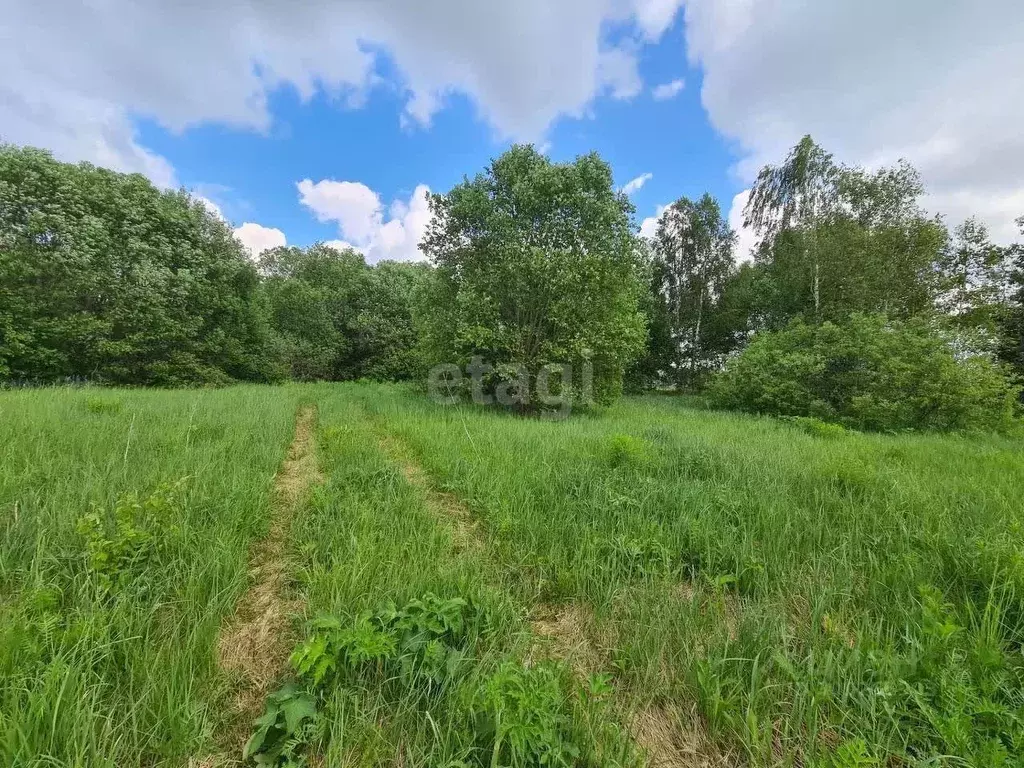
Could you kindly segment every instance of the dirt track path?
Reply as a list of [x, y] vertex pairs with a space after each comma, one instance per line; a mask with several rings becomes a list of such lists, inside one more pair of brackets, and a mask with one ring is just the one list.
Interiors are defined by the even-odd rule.
[[[634, 742], [647, 756], [650, 768], [706, 768], [736, 764], [716, 750], [701, 728], [696, 713], [681, 714], [661, 707], [652, 707], [642, 711], [624, 715], [622, 720]], [[536, 641], [532, 656], [552, 658], [566, 663], [582, 681], [605, 667], [605, 654], [593, 646], [592, 638], [595, 634], [593, 617], [588, 607], [575, 604], [534, 606], [529, 624]], [[374, 425], [382, 451], [395, 463], [408, 483], [421, 492], [428, 510], [443, 524], [451, 528], [456, 546], [461, 551], [469, 550], [486, 556], [486, 537], [479, 522], [464, 501], [454, 494], [438, 490], [407, 444], [395, 436], [384, 432], [380, 423]]]
[[234, 673], [240, 678], [229, 720], [233, 724], [224, 738], [224, 747], [240, 755], [252, 723], [261, 713], [264, 701], [272, 685], [280, 678], [295, 640], [290, 617], [301, 610], [303, 604], [288, 592], [290, 570], [287, 554], [288, 535], [294, 514], [304, 501], [311, 487], [321, 481], [315, 449], [316, 410], [314, 406], [303, 406], [297, 415], [294, 439], [274, 480], [271, 524], [268, 534], [255, 546], [251, 556], [249, 571], [252, 585], [238, 602], [235, 614], [222, 630], [218, 645], [218, 659], [221, 669]]

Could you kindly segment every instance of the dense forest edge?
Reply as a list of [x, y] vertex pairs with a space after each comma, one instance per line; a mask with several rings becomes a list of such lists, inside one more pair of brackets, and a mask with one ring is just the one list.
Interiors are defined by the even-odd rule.
[[593, 374], [587, 383], [566, 374], [553, 384], [559, 395], [584, 404], [609, 404], [624, 391], [667, 390], [701, 394], [718, 407], [881, 431], [910, 429], [1019, 431], [1024, 367], [1024, 244], [996, 245], [976, 219], [952, 226], [922, 208], [925, 191], [915, 170], [905, 163], [872, 171], [843, 165], [805, 136], [777, 166], [764, 167], [751, 190], [745, 222], [759, 237], [750, 259], [736, 252], [736, 238], [714, 197], [680, 198], [662, 212], [653, 238], [638, 235], [633, 205], [614, 185], [610, 166], [594, 153], [556, 164], [528, 145], [515, 145], [481, 172], [430, 200], [432, 219], [420, 247], [428, 262], [368, 264], [360, 253], [319, 244], [248, 253], [225, 221], [184, 190], [162, 191], [142, 176], [59, 162], [43, 150], [0, 145], [0, 385], [9, 387], [74, 382], [124, 386], [215, 386], [238, 382], [375, 380], [424, 382], [439, 363], [480, 372], [473, 386], [512, 392], [515, 410], [536, 414], [546, 406], [529, 393], [554, 363]]

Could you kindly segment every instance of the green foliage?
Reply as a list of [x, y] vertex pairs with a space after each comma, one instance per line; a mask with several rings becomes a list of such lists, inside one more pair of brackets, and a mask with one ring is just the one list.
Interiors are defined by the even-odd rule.
[[735, 237], [722, 215], [718, 202], [706, 193], [696, 203], [685, 196], [669, 206], [661, 216], [653, 243], [655, 280], [653, 290], [659, 321], [667, 325], [672, 351], [662, 363], [661, 375], [667, 381], [685, 388], [693, 388], [702, 382], [708, 371], [716, 367], [724, 353], [729, 351], [729, 333], [720, 333], [721, 319], [715, 316], [725, 307], [720, 304], [725, 292], [725, 286], [735, 267], [733, 252]]
[[[1003, 310], [999, 315], [997, 320], [998, 334], [997, 352], [1000, 358], [1013, 368], [1017, 375], [1024, 379], [1024, 241], [1009, 247], [1004, 255], [1004, 261], [1006, 265], [1007, 283], [1005, 287], [1007, 295]], [[1024, 236], [1024, 215], [1016, 221], [1022, 236]]]
[[256, 721], [256, 730], [246, 743], [243, 752], [243, 760], [253, 759], [257, 765], [278, 766], [285, 768], [303, 768], [307, 763], [303, 754], [309, 743], [315, 739], [322, 727], [314, 697], [300, 690], [292, 683], [268, 696], [264, 714]]
[[651, 446], [646, 440], [629, 435], [617, 434], [608, 437], [604, 442], [603, 447], [604, 458], [608, 465], [614, 468], [626, 467], [635, 468], [647, 466], [651, 463], [652, 457]]
[[121, 400], [97, 396], [88, 398], [85, 404], [87, 410], [91, 413], [99, 414], [104, 413], [120, 413], [123, 404]]
[[938, 430], [1004, 430], [1014, 427], [1017, 388], [1008, 384], [1000, 369], [984, 357], [958, 358], [944, 341], [923, 321], [899, 322], [881, 316], [853, 315], [846, 323], [811, 326], [797, 320], [783, 331], [759, 333], [742, 353], [731, 361], [713, 384], [710, 395], [716, 406], [769, 414], [810, 417], [867, 430], [931, 429]]
[[593, 365], [593, 396], [597, 403], [608, 403], [621, 393], [624, 370], [641, 354], [645, 321], [637, 306], [641, 290], [641, 256], [631, 222], [632, 207], [625, 195], [615, 192], [610, 167], [595, 154], [583, 156], [572, 163], [554, 164], [528, 146], [515, 146], [490, 165], [485, 172], [430, 200], [433, 219], [421, 246], [436, 268], [418, 315], [424, 334], [425, 363], [452, 363], [465, 367], [475, 355], [495, 368], [486, 384], [491, 388], [524, 375], [531, 382], [547, 364], [571, 364], [575, 381], [564, 390], [578, 403], [584, 399], [583, 364]]
[[400, 609], [390, 604], [371, 614], [360, 614], [351, 626], [345, 626], [337, 617], [322, 617], [313, 622], [313, 634], [298, 646], [292, 657], [292, 665], [299, 677], [314, 686], [328, 683], [338, 674], [349, 677], [370, 669], [382, 672], [386, 667], [396, 669], [407, 681], [424, 680], [440, 684], [454, 675], [463, 658], [462, 650], [466, 640], [468, 603], [460, 598], [443, 599], [428, 593], [421, 599], [414, 599]]
[[[549, 662], [528, 667], [504, 661], [494, 673], [482, 678], [471, 674], [479, 662], [468, 655], [468, 634], [473, 616], [468, 602], [460, 598], [443, 599], [429, 593], [398, 608], [389, 604], [374, 612], [361, 614], [349, 625], [332, 616], [315, 620], [311, 635], [296, 648], [291, 660], [303, 690], [291, 684], [271, 696], [245, 751], [262, 765], [301, 765], [300, 756], [319, 735], [316, 700], [328, 698], [332, 686], [363, 686], [371, 679], [379, 685], [397, 679], [404, 690], [437, 691], [454, 684], [463, 714], [471, 727], [469, 744], [481, 756], [479, 764], [525, 766], [574, 765], [579, 752], [571, 734], [570, 703], [564, 692], [561, 667]], [[608, 694], [608, 679], [597, 677], [590, 683], [590, 695], [596, 700]]]
[[147, 580], [142, 571], [153, 557], [161, 550], [169, 547], [180, 531], [175, 521], [180, 513], [180, 482], [173, 485], [162, 485], [143, 500], [134, 492], [120, 497], [112, 509], [97, 507], [77, 520], [77, 529], [84, 542], [87, 570], [102, 595], [110, 594], [116, 598], [118, 592], [126, 589], [137, 590], [146, 588]]
[[761, 238], [756, 257], [756, 267], [761, 273], [754, 316], [759, 325], [776, 330], [798, 316], [810, 322], [843, 321], [851, 312], [884, 313], [902, 319], [931, 309], [938, 287], [934, 266], [945, 251], [947, 236], [941, 221], [928, 217], [917, 204], [924, 191], [917, 172], [905, 163], [873, 173], [840, 165], [807, 135], [795, 146], [782, 165], [764, 167], [752, 189], [745, 218]]
[[823, 421], [820, 419], [812, 417], [794, 416], [784, 416], [782, 419], [812, 436], [825, 439], [834, 439], [839, 438], [847, 434], [849, 431], [840, 424]]
[[557, 665], [545, 662], [528, 667], [508, 661], [472, 693], [469, 707], [475, 721], [475, 731], [490, 752], [488, 765], [524, 768], [528, 766], [576, 766], [580, 751], [572, 738], [566, 698], [561, 683], [561, 670]]
[[0, 146], [0, 375], [20, 381], [50, 382], [71, 378], [122, 384], [176, 385], [225, 383], [233, 379], [266, 380], [274, 375], [267, 356], [267, 325], [253, 303], [259, 277], [227, 225], [183, 192], [161, 192], [142, 176], [120, 174], [90, 166], [59, 163], [43, 151]]
[[277, 358], [295, 380], [339, 380], [366, 377], [382, 380], [408, 379], [421, 373], [416, 353], [417, 337], [412, 318], [412, 305], [428, 270], [426, 266], [386, 262], [370, 267], [355, 250], [340, 250], [322, 243], [308, 248], [282, 247], [264, 251], [259, 260], [264, 279], [260, 290], [274, 331], [273, 338]]
[[[373, 613], [361, 613], [350, 625], [333, 616], [318, 617], [311, 625], [311, 634], [297, 646], [290, 659], [302, 689], [291, 683], [268, 699], [266, 714], [255, 724], [257, 728], [245, 752], [270, 765], [299, 765], [293, 762], [309, 740], [317, 734], [314, 697], [323, 697], [333, 685], [357, 685], [364, 676], [371, 676], [380, 681], [396, 676], [406, 685], [430, 690], [461, 678], [465, 670], [465, 648], [468, 638], [470, 605], [461, 598], [444, 599], [429, 593], [399, 608], [389, 603]], [[286, 711], [289, 705], [313, 721], [307, 724], [304, 717], [294, 729]]]
[[906, 726], [912, 752], [922, 755], [951, 754], [962, 756], [969, 764], [989, 768], [1011, 765], [1011, 755], [1019, 754], [1024, 742], [1024, 710], [1018, 692], [1024, 680], [1024, 666], [1018, 653], [1008, 648], [1000, 635], [1001, 605], [993, 594], [980, 613], [970, 612], [966, 618], [976, 626], [964, 627], [964, 620], [937, 587], [920, 586], [916, 631], [903, 647], [881, 649], [868, 658], [873, 673], [881, 682], [881, 693], [891, 716]]
[[354, 375], [382, 381], [397, 381], [413, 379], [425, 375], [418, 347], [419, 339], [414, 320], [414, 307], [430, 275], [430, 267], [424, 264], [410, 264], [385, 261], [372, 267], [355, 326], [355, 348], [357, 360]]

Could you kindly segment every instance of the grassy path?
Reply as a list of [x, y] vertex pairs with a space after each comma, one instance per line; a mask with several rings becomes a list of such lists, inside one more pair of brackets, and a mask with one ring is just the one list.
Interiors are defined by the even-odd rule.
[[[567, 666], [580, 684], [585, 685], [592, 676], [602, 674], [611, 660], [606, 652], [599, 649], [595, 640], [597, 633], [592, 611], [581, 603], [548, 604], [536, 602], [530, 610], [529, 626], [533, 639], [528, 662], [541, 658], [553, 659]], [[699, 728], [681, 728], [681, 720], [660, 707], [650, 707], [631, 713], [620, 702], [618, 707], [629, 734], [652, 768], [691, 768], [703, 766], [723, 766], [735, 763], [717, 749]], [[457, 548], [473, 550], [483, 557], [488, 557], [486, 537], [480, 521], [476, 519], [465, 501], [455, 494], [442, 491], [416, 458], [411, 448], [399, 437], [386, 431], [386, 426], [375, 424], [381, 451], [399, 467], [405, 480], [422, 494], [426, 506], [442, 524], [451, 528]]]
[[24, 767], [115, 768], [182, 766], [191, 756], [207, 754], [220, 724], [226, 686], [216, 667], [217, 634], [247, 586], [247, 565], [252, 542], [268, 529], [272, 482], [293, 432], [299, 388], [238, 387], [224, 390], [183, 391], [46, 389], [0, 393], [0, 766]]
[[285, 672], [287, 659], [296, 639], [291, 626], [291, 616], [302, 611], [302, 601], [288, 589], [292, 568], [288, 559], [289, 537], [293, 515], [306, 498], [311, 487], [322, 480], [317, 461], [315, 441], [316, 408], [308, 405], [300, 408], [296, 421], [295, 436], [274, 482], [272, 518], [268, 534], [254, 548], [250, 563], [251, 586], [238, 603], [235, 616], [225, 627], [218, 641], [218, 658], [221, 669], [237, 676], [239, 682], [234, 698], [230, 720], [232, 724], [224, 744], [234, 753], [241, 753], [252, 722], [260, 713], [265, 698], [271, 687]]

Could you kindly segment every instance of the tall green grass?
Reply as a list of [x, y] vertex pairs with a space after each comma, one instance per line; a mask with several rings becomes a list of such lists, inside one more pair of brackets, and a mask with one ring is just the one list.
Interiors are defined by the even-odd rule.
[[131, 391], [84, 389], [49, 389], [0, 393], [0, 764], [14, 766], [85, 766], [178, 765], [210, 748], [225, 683], [216, 672], [214, 649], [219, 625], [245, 587], [249, 543], [266, 530], [270, 484], [291, 437], [299, 389], [245, 387], [219, 391]]
[[695, 410], [663, 397], [627, 400], [604, 413], [579, 416], [563, 423], [515, 419], [488, 411], [437, 407], [412, 393], [367, 386], [353, 391], [380, 423], [412, 444], [429, 471], [468, 501], [486, 523], [490, 546], [509, 572], [532, 573], [546, 601], [586, 601], [615, 638], [613, 651], [620, 681], [639, 702], [697, 702], [713, 733], [735, 741], [757, 765], [783, 761], [830, 765], [889, 760], [1005, 765], [1022, 753], [1024, 733], [1024, 547], [1021, 536], [1024, 455], [1021, 442], [1002, 439], [819, 433], [779, 421]]
[[[324, 480], [290, 522], [289, 559], [307, 620], [328, 613], [344, 627], [429, 595], [469, 602], [472, 618], [450, 674], [432, 682], [398, 673], [397, 659], [350, 671], [319, 691], [321, 709], [311, 747], [330, 765], [481, 766], [498, 754], [487, 720], [518, 690], [554, 724], [551, 738], [578, 746], [581, 765], [629, 765], [635, 758], [616, 724], [648, 706], [697, 711], [714, 738], [753, 765], [1013, 765], [1024, 752], [1024, 550], [1021, 538], [1024, 444], [1005, 438], [865, 435], [699, 409], [694, 403], [659, 397], [626, 399], [611, 409], [556, 423], [431, 404], [410, 388], [349, 384], [188, 392], [53, 390], [0, 393], [0, 757], [3, 765], [181, 765], [212, 750], [230, 683], [215, 667], [216, 631], [245, 589], [249, 547], [267, 528], [271, 482], [292, 434], [297, 404], [314, 401], [319, 407], [318, 450]], [[527, 618], [532, 609], [569, 603], [596, 617], [590, 639], [615, 688], [611, 708], [573, 690], [584, 681], [556, 665], [551, 690], [523, 661], [538, 662]], [[480, 522], [482, 546], [467, 547], [379, 445], [381, 435], [404, 442], [437, 485], [462, 497]]]
[[[319, 406], [319, 457], [325, 480], [293, 527], [293, 541], [302, 563], [296, 575], [309, 619], [331, 614], [345, 626], [354, 625], [361, 614], [372, 614], [383, 606], [402, 606], [427, 595], [468, 601], [471, 620], [462, 663], [434, 682], [397, 675], [358, 677], [328, 688], [320, 745], [327, 765], [378, 765], [453, 766], [489, 764], [493, 744], [475, 728], [474, 705], [466, 696], [487, 690], [500, 670], [522, 670], [535, 645], [526, 621], [534, 597], [526, 580], [504, 572], [483, 549], [464, 547], [447, 522], [428, 506], [423, 492], [407, 482], [397, 464], [380, 447], [381, 434], [348, 387], [322, 387], [317, 390]], [[561, 688], [553, 701], [529, 697], [530, 706], [551, 705], [557, 712], [578, 710], [564, 738], [579, 744], [581, 761], [596, 766], [594, 755], [600, 753], [602, 766], [632, 764], [632, 751], [609, 719], [572, 695], [576, 683], [565, 667], [556, 673]], [[552, 732], [550, 744], [561, 738]]]

